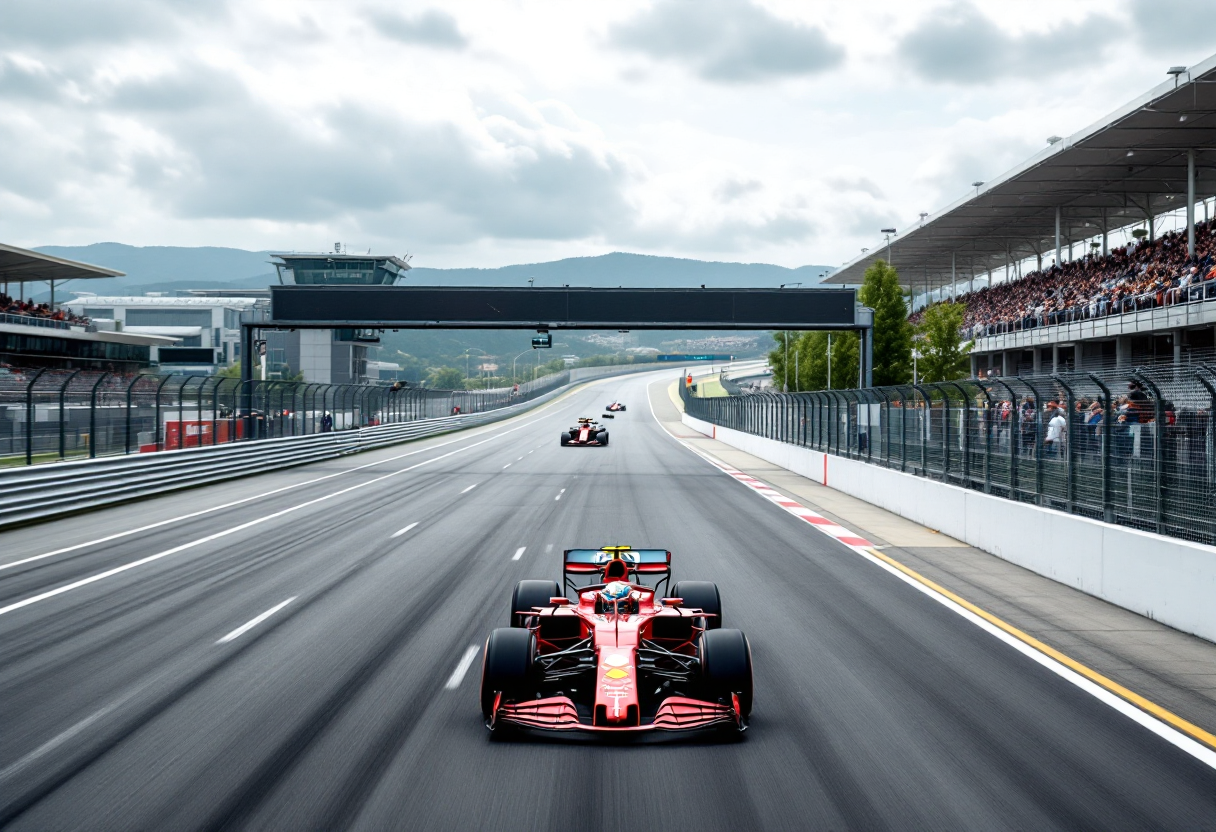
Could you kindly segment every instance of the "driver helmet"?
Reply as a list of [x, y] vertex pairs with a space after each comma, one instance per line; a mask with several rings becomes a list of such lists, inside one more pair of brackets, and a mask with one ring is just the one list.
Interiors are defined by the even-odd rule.
[[622, 601], [628, 598], [632, 588], [629, 583], [618, 581], [614, 581], [607, 584], [601, 591], [601, 595], [605, 601], [610, 604]]

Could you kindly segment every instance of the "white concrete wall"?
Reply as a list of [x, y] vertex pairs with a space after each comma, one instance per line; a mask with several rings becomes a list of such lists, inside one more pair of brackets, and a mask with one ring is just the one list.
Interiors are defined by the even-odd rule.
[[1216, 641], [1216, 547], [1126, 528], [1002, 498], [706, 423], [684, 414], [683, 424], [750, 454], [861, 499], [1057, 581], [1183, 631]]

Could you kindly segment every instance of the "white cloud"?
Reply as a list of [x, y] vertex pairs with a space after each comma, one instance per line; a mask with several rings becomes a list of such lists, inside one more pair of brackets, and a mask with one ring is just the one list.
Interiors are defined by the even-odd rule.
[[610, 42], [619, 48], [634, 51], [659, 60], [670, 60], [687, 64], [703, 79], [722, 83], [756, 83], [776, 78], [815, 74], [839, 65], [844, 57], [844, 49], [829, 39], [821, 29], [778, 17], [763, 7], [748, 0], [657, 0], [653, 6], [629, 20], [614, 25], [610, 31]]

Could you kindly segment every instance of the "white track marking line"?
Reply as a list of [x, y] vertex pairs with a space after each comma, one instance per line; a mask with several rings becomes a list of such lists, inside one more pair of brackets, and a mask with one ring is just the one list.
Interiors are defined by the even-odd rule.
[[446, 683], [445, 688], [449, 690], [454, 690], [459, 687], [463, 679], [479, 652], [480, 648], [475, 644], [467, 648], [467, 649]]
[[551, 553], [554, 547], [554, 544], [550, 543], [551, 544], [546, 544], [545, 548], [545, 552], [546, 554]]
[[419, 522], [414, 522], [395, 532], [391, 536], [391, 538], [396, 538], [408, 532], [419, 525]]
[[554, 497], [555, 501], [560, 500], [563, 494], [565, 493], [566, 489], [564, 488], [560, 490], [559, 494]]
[[231, 642], [269, 618], [295, 600], [297, 596], [293, 596], [272, 607], [239, 627], [233, 630], [218, 640], [215, 644], [223, 644]]
[[504, 470], [510, 467], [512, 463], [508, 463], [502, 467], [503, 469]]
[[[848, 546], [851, 550], [1000, 640], [1034, 661], [1206, 765], [1216, 769], [1216, 752], [1101, 687], [1060, 662], [1012, 636], [933, 589], [921, 583], [859, 547]], [[729, 473], [729, 466], [671, 433], [656, 416], [651, 402], [651, 413], [659, 427], [675, 441], [724, 473]]]
[[[7, 569], [104, 543], [243, 504], [324, 481], [440, 448], [482, 435], [495, 428], [482, 430], [374, 462], [364, 464], [302, 482], [289, 485], [205, 509], [177, 516], [143, 526], [14, 561], [0, 564], [0, 570]], [[558, 399], [530, 412], [538, 413], [558, 403]], [[535, 419], [519, 427], [535, 424], [542, 420]]]
[[460, 494], [465, 494], [477, 487], [478, 483], [473, 483], [475, 484], [470, 485], [461, 491]]
[[498, 432], [486, 439], [454, 450], [407, 467], [281, 510], [151, 555], [29, 597], [0, 608], [0, 616], [14, 611], [161, 559], [244, 530], [347, 493], [362, 489], [393, 477], [442, 460], [495, 440], [510, 433], [528, 426], [533, 423], [526, 423], [510, 430]]
[[517, 561], [521, 559], [522, 555], [525, 553], [527, 546], [523, 547], [519, 547], [516, 551], [512, 557], [512, 561]]

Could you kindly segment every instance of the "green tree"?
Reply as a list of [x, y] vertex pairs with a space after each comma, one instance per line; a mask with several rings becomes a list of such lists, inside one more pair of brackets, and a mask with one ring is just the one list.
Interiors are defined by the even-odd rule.
[[911, 360], [913, 327], [908, 321], [908, 307], [903, 290], [899, 284], [897, 270], [882, 260], [877, 260], [865, 271], [863, 284], [859, 292], [859, 301], [874, 310], [873, 331], [873, 384], [878, 385], [904, 384], [911, 380], [912, 368]]
[[[828, 389], [829, 363], [829, 339], [831, 344], [831, 389], [852, 389], [858, 386], [858, 367], [860, 348], [860, 340], [857, 333], [849, 331], [809, 331], [800, 334], [796, 340], [791, 339], [790, 356], [790, 389], [794, 391], [815, 391]], [[782, 377], [774, 375], [774, 382], [780, 385]]]
[[[795, 342], [800, 333], [788, 331], [778, 331], [771, 334], [777, 345], [768, 355], [769, 365], [773, 370], [772, 382], [775, 389], [781, 390], [788, 377], [790, 386], [793, 390]], [[787, 353], [789, 357], [790, 364], [787, 374], [786, 361]]]
[[241, 378], [241, 371], [240, 362], [238, 361], [217, 371], [215, 375], [222, 378]]
[[452, 367], [444, 367], [440, 368], [432, 368], [427, 379], [428, 386], [435, 389], [454, 390], [464, 388], [465, 377], [460, 369]]
[[921, 356], [918, 367], [922, 380], [929, 382], [949, 381], [965, 377], [969, 374], [970, 362], [969, 355], [973, 342], [962, 342], [961, 331], [964, 321], [965, 305], [958, 303], [941, 303], [925, 309], [921, 325], [916, 329], [921, 338]]
[[802, 333], [796, 344], [796, 351], [791, 347], [791, 362], [796, 356], [797, 384], [793, 388], [800, 392], [821, 390], [827, 387], [827, 331], [809, 331]]
[[858, 333], [853, 331], [832, 332], [831, 345], [831, 389], [856, 389], [859, 385], [859, 373], [860, 339]]

